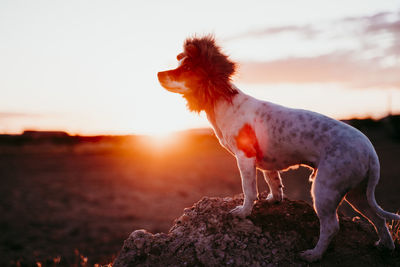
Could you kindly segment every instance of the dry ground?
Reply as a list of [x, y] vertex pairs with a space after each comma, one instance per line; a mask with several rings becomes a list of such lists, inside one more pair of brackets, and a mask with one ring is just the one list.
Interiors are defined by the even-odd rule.
[[[66, 144], [57, 144], [42, 142], [32, 142], [13, 144], [1, 144], [0, 152], [0, 266], [16, 265], [31, 266], [38, 262], [48, 265], [81, 265], [106, 264], [111, 262], [127, 237], [133, 230], [144, 228], [154, 233], [168, 230], [172, 226], [173, 219], [181, 215], [184, 208], [190, 206], [204, 196], [230, 196], [242, 192], [239, 175], [234, 158], [220, 147], [214, 136], [205, 134], [181, 134], [166, 144], [142, 137], [121, 137], [109, 138], [93, 141], [83, 141]], [[383, 130], [374, 128], [368, 131], [380, 157], [382, 168], [382, 177], [376, 193], [378, 203], [387, 210], [396, 211], [400, 209], [400, 178], [400, 142], [387, 137]], [[290, 198], [310, 201], [308, 175], [308, 170], [301, 169], [283, 174], [286, 195]], [[259, 174], [259, 190], [265, 190], [266, 186]]]

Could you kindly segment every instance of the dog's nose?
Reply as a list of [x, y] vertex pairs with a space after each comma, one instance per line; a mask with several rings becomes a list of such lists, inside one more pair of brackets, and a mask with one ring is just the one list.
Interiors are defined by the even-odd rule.
[[163, 80], [165, 72], [159, 72], [157, 73], [158, 79], [159, 81]]

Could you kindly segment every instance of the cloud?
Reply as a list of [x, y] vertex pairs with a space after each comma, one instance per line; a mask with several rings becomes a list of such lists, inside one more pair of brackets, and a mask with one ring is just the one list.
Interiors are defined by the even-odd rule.
[[400, 35], [400, 13], [397, 14], [393, 12], [382, 12], [370, 16], [356, 17], [349, 17], [338, 21], [338, 23], [360, 23], [364, 34], [373, 34], [384, 31], [389, 32], [396, 35]]
[[257, 38], [265, 36], [270, 36], [287, 33], [292, 34], [297, 34], [302, 37], [310, 39], [313, 38], [318, 35], [319, 31], [313, 27], [309, 25], [300, 26], [294, 25], [283, 25], [285, 26], [271, 27], [267, 27], [263, 29], [255, 30], [250, 31], [229, 37], [224, 40], [227, 41], [232, 41], [245, 38]]
[[383, 67], [375, 63], [375, 59], [367, 60], [361, 60], [353, 57], [351, 52], [347, 51], [345, 52], [338, 52], [312, 57], [295, 57], [265, 62], [240, 62], [240, 71], [241, 75], [238, 78], [239, 81], [249, 83], [268, 83], [272, 84], [277, 83], [340, 83], [349, 85], [358, 88], [379, 87], [383, 88], [394, 87], [400, 88], [400, 66]]
[[[249, 83], [339, 83], [358, 88], [366, 88], [370, 87], [381, 88], [400, 88], [400, 13], [390, 12], [382, 12], [370, 16], [354, 17], [348, 17], [327, 24], [322, 28], [318, 24], [318, 30], [312, 25], [301, 26], [285, 25], [278, 27], [269, 27], [256, 31], [252, 31], [238, 35], [234, 38], [254, 38], [262, 36], [271, 36], [282, 33], [290, 33], [313, 37], [312, 42], [329, 45], [332, 49], [314, 56], [297, 54], [266, 61], [251, 61], [241, 60], [240, 65], [240, 75], [237, 80]], [[311, 46], [313, 43], [303, 43], [300, 39], [295, 46]]]
[[392, 15], [394, 13], [390, 12], [381, 12], [371, 15], [355, 17], [346, 17], [337, 21], [339, 23], [345, 22], [355, 23], [353, 22], [371, 23], [373, 24], [386, 20], [388, 16]]
[[[384, 12], [375, 14], [370, 16], [345, 18], [340, 22], [345, 23], [360, 23], [361, 32], [364, 37], [367, 37], [384, 33], [389, 34], [393, 40], [392, 47], [399, 47], [400, 43], [400, 10], [398, 13], [390, 12]], [[394, 53], [399, 51], [395, 49], [393, 52]], [[392, 51], [392, 49], [389, 50]]]
[[[343, 27], [350, 24], [360, 24], [361, 31], [365, 34], [373, 34], [382, 31], [386, 31], [396, 35], [400, 35], [400, 12], [396, 14], [395, 12], [381, 12], [373, 15], [357, 17], [348, 17], [326, 24], [325, 27], [339, 26]], [[315, 38], [324, 31], [321, 27], [324, 27], [324, 22], [317, 26], [313, 25], [286, 25], [271, 27], [266, 27], [262, 29], [248, 31], [227, 38], [226, 41], [232, 41], [245, 38], [249, 38], [270, 37], [276, 35], [285, 33], [296, 34], [308, 38]], [[396, 16], [398, 17], [393, 21], [388, 21], [389, 18]], [[351, 32], [347, 32], [347, 34], [354, 34]], [[329, 28], [324, 30], [329, 32]]]
[[10, 119], [20, 117], [33, 117], [40, 116], [37, 114], [26, 113], [18, 112], [0, 112], [0, 120], [5, 119]]

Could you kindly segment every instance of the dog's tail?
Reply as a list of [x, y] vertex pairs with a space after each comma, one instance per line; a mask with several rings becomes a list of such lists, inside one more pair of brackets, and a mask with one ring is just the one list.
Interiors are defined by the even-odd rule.
[[380, 167], [378, 158], [376, 154], [377, 153], [375, 153], [370, 156], [370, 161], [368, 175], [367, 195], [367, 199], [370, 206], [380, 217], [391, 220], [400, 220], [400, 216], [396, 214], [385, 211], [377, 204], [375, 197], [375, 190], [376, 186], [378, 183], [380, 175]]

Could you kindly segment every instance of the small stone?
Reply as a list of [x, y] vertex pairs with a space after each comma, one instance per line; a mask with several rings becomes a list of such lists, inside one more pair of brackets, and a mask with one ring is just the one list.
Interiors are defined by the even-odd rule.
[[268, 243], [268, 240], [265, 238], [261, 238], [258, 242], [258, 244], [262, 246]]
[[145, 240], [142, 238], [138, 238], [133, 241], [136, 247], [136, 248], [140, 250], [143, 246], [145, 244]]

